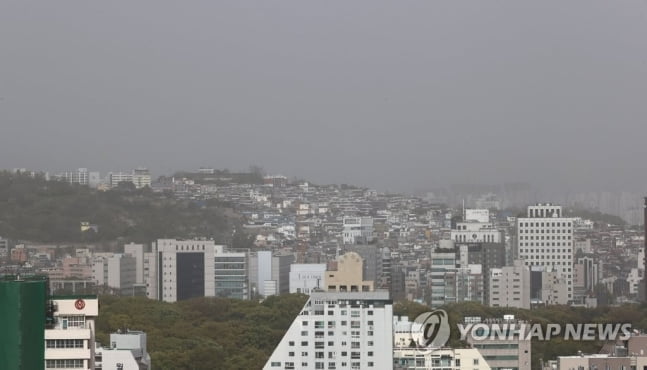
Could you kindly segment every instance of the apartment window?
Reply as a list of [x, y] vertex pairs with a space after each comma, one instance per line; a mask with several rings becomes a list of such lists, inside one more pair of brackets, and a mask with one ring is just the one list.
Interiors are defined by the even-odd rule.
[[63, 316], [59, 317], [60, 322], [61, 321], [67, 321], [67, 327], [76, 327], [83, 328], [85, 325], [85, 316], [81, 315], [73, 315], [71, 316]]
[[308, 331], [302, 331], [301, 334], [301, 336], [307, 336], [308, 335]]
[[84, 348], [84, 344], [82, 339], [61, 339], [57, 340], [47, 340], [46, 343], [46, 347], [49, 348]]
[[285, 365], [285, 369], [292, 370], [294, 370], [295, 369], [294, 364], [293, 362], [286, 362]]
[[307, 357], [308, 355], [308, 353], [306, 352], [301, 352], [301, 356], [303, 357]]
[[271, 362], [271, 366], [274, 367], [279, 367], [281, 366], [281, 362]]
[[69, 368], [84, 368], [83, 359], [58, 359], [56, 360], [46, 360], [46, 369]]
[[289, 357], [294, 357], [295, 353], [293, 352], [289, 352]]
[[294, 341], [290, 341], [289, 344], [289, 346], [294, 346], [295, 344], [295, 342]]
[[301, 346], [308, 346], [308, 341], [302, 341], [301, 344]]

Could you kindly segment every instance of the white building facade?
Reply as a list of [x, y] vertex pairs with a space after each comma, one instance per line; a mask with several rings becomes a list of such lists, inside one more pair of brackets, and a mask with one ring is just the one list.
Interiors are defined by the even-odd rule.
[[393, 324], [392, 320], [393, 307], [388, 292], [384, 291], [343, 293], [337, 292], [314, 292], [286, 333], [263, 368], [267, 370], [282, 369], [292, 370], [299, 369], [384, 369], [386, 363], [390, 369], [393, 359]]
[[573, 258], [574, 254], [573, 225], [573, 218], [563, 218], [562, 207], [548, 203], [527, 207], [527, 217], [517, 219], [517, 256], [528, 266], [543, 266], [545, 271], [550, 271], [560, 275], [557, 279], [565, 284], [566, 294], [559, 303], [566, 304], [573, 300]]
[[45, 330], [45, 369], [95, 369], [95, 321], [98, 315], [99, 305], [97, 296], [53, 296], [52, 301], [56, 309], [54, 313], [54, 326]]

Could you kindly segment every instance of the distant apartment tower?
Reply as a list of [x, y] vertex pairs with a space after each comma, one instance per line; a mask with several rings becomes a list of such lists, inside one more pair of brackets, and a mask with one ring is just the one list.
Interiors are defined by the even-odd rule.
[[215, 260], [216, 244], [210, 240], [188, 240], [160, 239], [153, 243], [152, 252], [146, 253], [144, 269], [147, 273], [146, 285], [148, 298], [171, 302], [199, 297], [215, 296]]
[[326, 264], [292, 264], [290, 267], [289, 290], [290, 293], [298, 293], [309, 294], [316, 290], [324, 290], [324, 284], [325, 275], [327, 267]]
[[543, 266], [545, 271], [550, 271], [561, 276], [560, 280], [565, 284], [566, 296], [560, 298], [560, 304], [566, 304], [574, 299], [573, 282], [573, 257], [574, 253], [573, 226], [574, 219], [563, 217], [562, 207], [548, 203], [527, 207], [527, 217], [517, 219], [517, 254], [527, 266]]
[[393, 306], [387, 291], [375, 291], [373, 292], [313, 292], [300, 313], [295, 319], [263, 368], [264, 370], [285, 369], [356, 369], [379, 369], [390, 368], [393, 361]]
[[100, 172], [92, 172], [85, 168], [80, 168], [76, 171], [62, 172], [54, 177], [71, 184], [76, 184], [88, 186], [96, 187], [100, 181]]
[[344, 244], [367, 244], [373, 241], [374, 238], [373, 217], [353, 217], [345, 216], [343, 219], [343, 228], [342, 235]]
[[151, 187], [151, 176], [149, 170], [142, 167], [140, 167], [133, 170], [132, 177], [132, 181], [136, 188], [139, 189], [146, 187]]
[[455, 303], [471, 301], [480, 303], [484, 303], [484, 282], [482, 266], [478, 265], [468, 265], [464, 267], [460, 267], [446, 271], [444, 276], [445, 284], [444, 291], [445, 295], [444, 299], [445, 303]]
[[249, 274], [250, 294], [253, 296], [259, 296], [264, 297], [289, 293], [290, 266], [295, 260], [294, 254], [276, 253], [269, 251], [258, 251], [250, 254], [249, 261]]
[[151, 176], [149, 170], [145, 168], [141, 167], [137, 168], [130, 172], [110, 172], [108, 175], [107, 181], [110, 188], [115, 188], [121, 183], [127, 183], [132, 184], [138, 189], [151, 186]]
[[510, 307], [526, 309], [530, 309], [530, 271], [528, 267], [524, 265], [522, 261], [518, 260], [514, 262], [514, 266], [508, 266], [490, 269], [488, 278], [489, 294], [487, 304], [492, 307]]

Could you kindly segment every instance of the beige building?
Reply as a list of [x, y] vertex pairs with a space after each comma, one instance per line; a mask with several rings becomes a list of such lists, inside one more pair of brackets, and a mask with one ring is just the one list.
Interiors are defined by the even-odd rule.
[[489, 289], [488, 300], [489, 307], [513, 307], [526, 309], [530, 309], [530, 269], [519, 260], [515, 260], [514, 266], [507, 266], [500, 268], [490, 268], [488, 285]]
[[330, 271], [326, 271], [325, 276], [325, 283], [324, 285], [329, 292], [365, 292], [374, 290], [374, 281], [363, 281], [363, 261], [359, 254], [353, 252], [349, 252], [338, 258], [337, 263], [337, 270]]
[[393, 369], [398, 370], [445, 370], [449, 369], [454, 370], [490, 370], [491, 367], [478, 350], [471, 348], [453, 349], [455, 348], [446, 348], [424, 351], [414, 348], [395, 348], [393, 356]]

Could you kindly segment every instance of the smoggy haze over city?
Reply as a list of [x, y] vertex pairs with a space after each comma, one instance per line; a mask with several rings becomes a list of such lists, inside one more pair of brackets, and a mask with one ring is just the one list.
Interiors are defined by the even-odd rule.
[[324, 183], [353, 183], [385, 190], [410, 191], [458, 183], [497, 183], [522, 181], [549, 188], [641, 191], [647, 179], [644, 162], [647, 157], [647, 1], [589, 1], [516, 2], [492, 1], [343, 2], [259, 1], [125, 2], [50, 1], [30, 2], [5, 1], [0, 4], [0, 168], [20, 167], [52, 171], [87, 167], [104, 172], [144, 165], [157, 175], [202, 166], [243, 170], [255, 163], [269, 172], [301, 177]]

